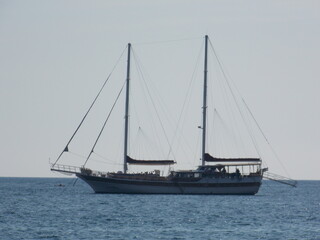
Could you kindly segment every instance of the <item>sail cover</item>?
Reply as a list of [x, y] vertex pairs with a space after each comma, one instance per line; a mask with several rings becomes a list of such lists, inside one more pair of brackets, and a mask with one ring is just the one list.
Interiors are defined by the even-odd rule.
[[127, 157], [127, 163], [131, 164], [140, 165], [170, 165], [176, 163], [172, 160], [139, 160], [133, 159], [128, 156]]
[[204, 159], [207, 162], [259, 162], [262, 160], [259, 158], [220, 158], [212, 157], [210, 154], [206, 153], [205, 152]]

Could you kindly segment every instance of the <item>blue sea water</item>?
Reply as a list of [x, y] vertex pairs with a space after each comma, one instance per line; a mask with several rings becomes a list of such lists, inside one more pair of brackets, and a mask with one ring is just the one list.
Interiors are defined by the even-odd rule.
[[320, 181], [299, 181], [297, 189], [269, 181], [264, 181], [259, 193], [254, 196], [224, 196], [168, 195], [154, 195], [94, 194], [90, 187], [79, 179], [74, 186], [75, 179], [23, 178], [0, 178], [0, 240], [31, 239], [141, 239], [254, 239], [304, 239], [313, 240], [320, 239]]

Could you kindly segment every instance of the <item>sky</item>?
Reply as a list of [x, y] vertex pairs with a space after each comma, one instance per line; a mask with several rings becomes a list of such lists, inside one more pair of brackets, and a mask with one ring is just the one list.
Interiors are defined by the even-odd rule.
[[[0, 0], [0, 136], [1, 162], [0, 177], [60, 177], [51, 171], [49, 161], [53, 162], [63, 149], [103, 83], [125, 49], [128, 42], [132, 43], [135, 55], [141, 60], [147, 81], [150, 78], [169, 108], [168, 115], [177, 121], [185, 93], [203, 42], [204, 35], [208, 35], [227, 72], [250, 108], [276, 154], [277, 159], [266, 159], [270, 171], [296, 179], [320, 179], [320, 139], [320, 94], [320, 47], [320, 1], [280, 1], [276, 0], [260, 1], [241, 0], [235, 1], [190, 0], [150, 1], [144, 0], [92, 1]], [[99, 103], [108, 102], [109, 106], [89, 119], [89, 123], [100, 117], [105, 117], [125, 79], [125, 52], [112, 76], [113, 82], [107, 87], [106, 94]], [[185, 115], [185, 121], [195, 125], [191, 132], [188, 123], [182, 131], [189, 144], [194, 145], [199, 134], [196, 129], [201, 122], [201, 90], [195, 83], [194, 98], [199, 100], [191, 103], [191, 115]], [[104, 156], [109, 155], [105, 151], [121, 148], [122, 130], [112, 127], [107, 134], [111, 139], [101, 138], [106, 144], [97, 146], [97, 152]], [[89, 127], [79, 135], [92, 145], [94, 131]], [[73, 148], [74, 153], [85, 155], [84, 142], [79, 141], [79, 149]], [[183, 141], [177, 141], [173, 148], [189, 148]], [[102, 171], [115, 170], [112, 166], [104, 163]], [[121, 123], [120, 118], [111, 120], [110, 126]], [[143, 120], [148, 115], [146, 111], [136, 115]], [[118, 113], [121, 117], [123, 100], [119, 100], [120, 109]], [[144, 101], [136, 97], [133, 106]], [[176, 160], [183, 159], [183, 154], [176, 153]], [[138, 138], [142, 131], [132, 134], [132, 138]], [[194, 166], [192, 165], [177, 165], [178, 169]], [[201, 86], [202, 77], [199, 73], [197, 78]], [[138, 91], [139, 85], [131, 88]], [[82, 160], [74, 164], [83, 165]], [[173, 133], [167, 136], [172, 139]], [[115, 154], [114, 158], [122, 158]]]

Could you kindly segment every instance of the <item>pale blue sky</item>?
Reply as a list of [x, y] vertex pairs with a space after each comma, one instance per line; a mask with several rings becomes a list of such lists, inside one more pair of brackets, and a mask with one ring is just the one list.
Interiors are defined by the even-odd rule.
[[[184, 55], [178, 64], [175, 57], [182, 53], [184, 45], [192, 57], [197, 55], [201, 47], [203, 35], [208, 34], [224, 64], [228, 73], [236, 84], [263, 129], [285, 168], [292, 178], [303, 179], [319, 179], [320, 133], [320, 94], [320, 47], [320, 1], [280, 1], [276, 0], [260, 1], [214, 1], [210, 0], [150, 1], [145, 0], [129, 1], [46, 1], [40, 0], [18, 1], [12, 0], [8, 1], [0, 0], [0, 137], [1, 161], [0, 176], [26, 176], [35, 177], [48, 176], [53, 177], [58, 175], [50, 173], [48, 159], [55, 159], [62, 149], [95, 95], [128, 42], [132, 42], [135, 50], [144, 64], [149, 75], [157, 73], [154, 81], [159, 84], [160, 92], [167, 88], [167, 96], [172, 105], [175, 100], [169, 98], [176, 91], [177, 108], [181, 107], [180, 85], [182, 93], [188, 86], [183, 86], [182, 78], [191, 78], [194, 59], [187, 59]], [[182, 41], [177, 51], [174, 44], [168, 46], [168, 52], [163, 45], [142, 45], [137, 43], [161, 41], [172, 39], [193, 39], [189, 41]], [[279, 168], [279, 163], [267, 160], [270, 171], [285, 174], [284, 170]], [[117, 76], [124, 79], [123, 65]], [[200, 119], [201, 107], [193, 113]], [[168, 72], [164, 71], [165, 61], [168, 65]], [[122, 133], [115, 139], [122, 139]]]

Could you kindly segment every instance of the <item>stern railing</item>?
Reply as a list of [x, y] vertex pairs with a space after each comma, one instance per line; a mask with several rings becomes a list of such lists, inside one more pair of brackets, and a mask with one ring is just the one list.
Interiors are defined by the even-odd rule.
[[269, 172], [265, 172], [263, 176], [263, 178], [274, 181], [280, 183], [292, 186], [292, 187], [296, 187], [297, 185], [297, 181], [280, 175], [273, 173]]

